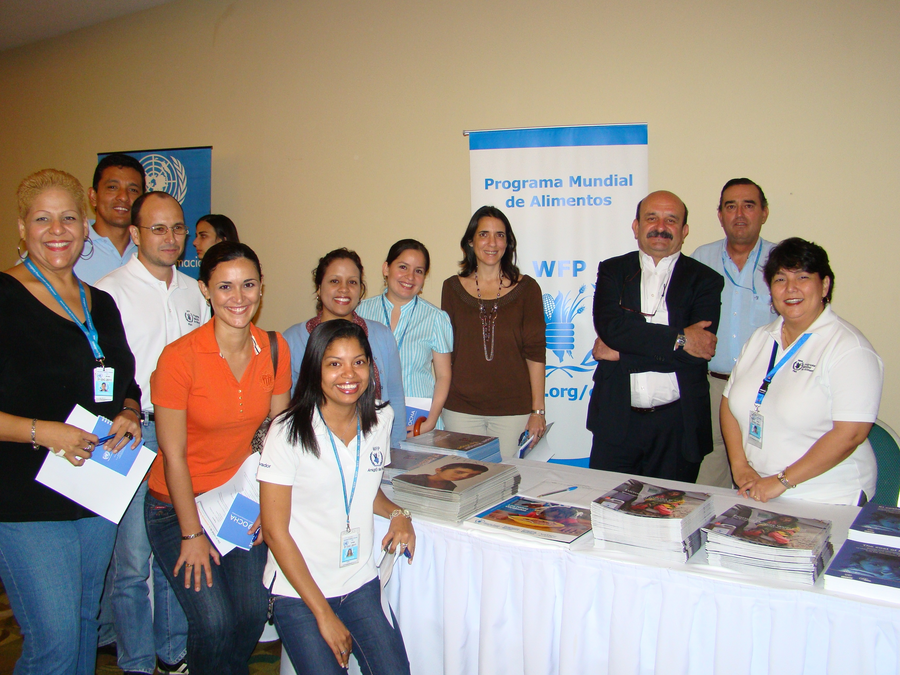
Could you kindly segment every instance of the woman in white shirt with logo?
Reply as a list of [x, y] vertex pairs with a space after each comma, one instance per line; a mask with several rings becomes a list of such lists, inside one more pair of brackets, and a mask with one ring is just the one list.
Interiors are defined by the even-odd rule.
[[869, 342], [855, 327], [838, 317], [830, 307], [835, 280], [824, 248], [802, 239], [790, 238], [773, 247], [763, 272], [779, 319], [755, 331], [744, 347], [725, 389], [719, 415], [735, 482], [741, 495], [762, 502], [782, 495], [826, 503], [863, 504], [874, 496], [877, 473], [875, 458], [866, 436], [878, 414], [883, 380], [883, 363]]
[[376, 405], [371, 349], [362, 327], [348, 321], [324, 321], [310, 335], [291, 405], [273, 424], [265, 444], [258, 472], [262, 526], [270, 554], [263, 581], [271, 589], [276, 627], [297, 674], [343, 674], [352, 650], [364, 674], [409, 674], [408, 660], [396, 618], [391, 626], [382, 609], [373, 553], [374, 513], [390, 519], [390, 527], [379, 548], [405, 553], [411, 562], [416, 540], [409, 513], [388, 500], [380, 488], [383, 467], [390, 462], [390, 434], [394, 411], [387, 405]]

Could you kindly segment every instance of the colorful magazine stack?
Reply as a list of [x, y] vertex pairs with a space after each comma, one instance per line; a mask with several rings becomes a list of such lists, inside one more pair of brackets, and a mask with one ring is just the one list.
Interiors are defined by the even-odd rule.
[[392, 478], [395, 502], [416, 514], [442, 520], [459, 521], [515, 495], [521, 478], [515, 466], [464, 459], [451, 454], [429, 462], [413, 470]]
[[382, 478], [383, 483], [391, 484], [392, 479], [398, 475], [417, 468], [431, 461], [444, 457], [445, 455], [441, 453], [429, 453], [417, 451], [411, 451], [398, 448], [391, 448], [391, 463], [384, 467]]
[[499, 440], [495, 437], [453, 432], [444, 430], [434, 430], [415, 437], [405, 439], [399, 443], [399, 448], [405, 450], [428, 453], [438, 453], [446, 455], [455, 455], [471, 459], [492, 462], [501, 462]]
[[517, 496], [503, 502], [468, 519], [465, 523], [472, 527], [507, 531], [512, 534], [538, 538], [570, 546], [583, 539], [591, 530], [591, 521], [588, 509], [544, 501], [521, 496]]
[[833, 548], [830, 542], [831, 522], [798, 517], [764, 510], [738, 503], [703, 526], [709, 564], [728, 568], [754, 575], [812, 585], [825, 568], [833, 553]]
[[900, 508], [883, 506], [870, 501], [860, 512], [850, 528], [847, 539], [825, 572], [824, 585], [825, 589], [882, 600], [900, 603]]
[[668, 561], [685, 562], [701, 547], [700, 529], [714, 514], [711, 494], [671, 489], [631, 479], [594, 501], [590, 507], [596, 548], [617, 550]]

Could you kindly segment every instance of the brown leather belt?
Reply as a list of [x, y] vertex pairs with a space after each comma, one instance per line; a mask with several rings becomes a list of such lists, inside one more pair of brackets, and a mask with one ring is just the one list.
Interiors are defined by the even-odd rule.
[[673, 406], [678, 403], [680, 399], [663, 405], [646, 408], [642, 408], [633, 406], [631, 408], [632, 411], [641, 414], [647, 414], [656, 412], [661, 411], [668, 408]]
[[730, 374], [719, 373], [712, 371], [708, 371], [710, 376], [717, 379], [726, 381], [730, 378]]

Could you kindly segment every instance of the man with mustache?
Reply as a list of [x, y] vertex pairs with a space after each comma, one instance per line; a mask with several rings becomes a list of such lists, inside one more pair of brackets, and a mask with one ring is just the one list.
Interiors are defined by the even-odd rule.
[[708, 361], [714, 356], [723, 278], [707, 266], [679, 253], [689, 231], [686, 205], [672, 192], [658, 191], [647, 196], [638, 204], [632, 228], [639, 250], [600, 263], [593, 307], [594, 325], [598, 336], [592, 352], [597, 362], [586, 425], [594, 433], [589, 467], [641, 476], [695, 482], [702, 459], [712, 450], [709, 390], [706, 377]]
[[[150, 377], [165, 346], [195, 329], [210, 318], [210, 312], [196, 280], [177, 270], [176, 263], [183, 252], [188, 233], [181, 205], [174, 197], [164, 192], [151, 192], [138, 197], [131, 207], [129, 234], [138, 254], [94, 284], [112, 295], [120, 311], [128, 342], [136, 361], [135, 377], [142, 389], [141, 411], [143, 440], [148, 448], [158, 451], [150, 386]], [[144, 521], [144, 503], [148, 484], [144, 480], [119, 524], [113, 556], [107, 576], [104, 595], [109, 595], [117, 641], [117, 664], [127, 674], [188, 673], [185, 662], [187, 631], [186, 618], [165, 577], [154, 561], [154, 610], [152, 614], [147, 582], [150, 572], [151, 551]]]
[[775, 317], [768, 288], [763, 276], [763, 270], [773, 243], [760, 238], [761, 227], [766, 221], [769, 213], [767, 200], [761, 188], [749, 178], [734, 178], [727, 182], [721, 192], [717, 212], [719, 221], [726, 235], [725, 239], [698, 247], [691, 256], [725, 276], [716, 354], [709, 363], [709, 379], [713, 436], [713, 451], [703, 459], [697, 481], [701, 484], [732, 488], [732, 476], [719, 421], [719, 409], [725, 385], [744, 344], [757, 327], [770, 323]]

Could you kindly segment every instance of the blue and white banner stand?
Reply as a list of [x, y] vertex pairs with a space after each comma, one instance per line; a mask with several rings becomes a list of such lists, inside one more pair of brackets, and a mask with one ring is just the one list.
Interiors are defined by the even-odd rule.
[[[209, 213], [211, 209], [211, 146], [198, 147], [136, 151], [126, 151], [122, 153], [138, 159], [144, 167], [146, 175], [147, 191], [164, 191], [175, 197], [181, 204], [184, 211], [186, 225], [191, 233], [185, 247], [185, 252], [178, 264], [180, 270], [194, 278], [198, 278], [199, 262], [196, 251], [192, 243], [195, 233], [195, 225], [198, 218]], [[98, 160], [111, 153], [99, 153]]]
[[591, 446], [591, 435], [584, 425], [596, 363], [590, 355], [595, 336], [592, 320], [592, 305], [598, 262], [637, 248], [631, 229], [636, 203], [648, 193], [648, 165], [647, 124], [518, 129], [469, 132], [472, 211], [488, 203], [507, 214], [517, 238], [518, 265], [521, 271], [535, 278], [542, 288], [545, 320], [547, 325], [546, 408], [548, 421], [557, 422], [547, 440], [553, 445], [553, 461], [586, 466]]

